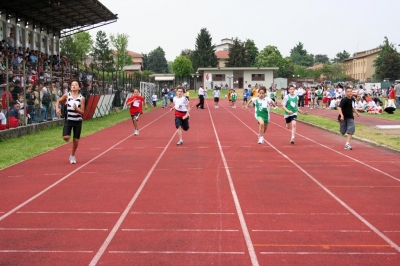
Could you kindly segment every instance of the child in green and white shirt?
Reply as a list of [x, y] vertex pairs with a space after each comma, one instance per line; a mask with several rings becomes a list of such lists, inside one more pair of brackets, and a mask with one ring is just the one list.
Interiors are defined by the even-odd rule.
[[286, 128], [292, 131], [292, 135], [290, 143], [294, 144], [296, 129], [297, 112], [306, 114], [307, 113], [303, 112], [299, 109], [298, 110], [298, 105], [299, 97], [295, 94], [295, 90], [293, 85], [289, 85], [289, 94], [285, 96], [283, 100], [282, 101], [282, 108], [286, 111], [284, 112], [284, 116], [286, 123]]
[[245, 108], [249, 111], [248, 106], [250, 103], [254, 103], [255, 109], [255, 117], [259, 125], [258, 145], [259, 144], [263, 144], [264, 142], [264, 133], [266, 132], [267, 128], [270, 118], [270, 106], [276, 107], [274, 106], [276, 106], [272, 99], [266, 96], [267, 89], [263, 86], [258, 90], [258, 94], [257, 97], [250, 99]]
[[237, 95], [235, 91], [235, 90], [232, 89], [231, 99], [232, 103], [232, 108], [236, 108]]

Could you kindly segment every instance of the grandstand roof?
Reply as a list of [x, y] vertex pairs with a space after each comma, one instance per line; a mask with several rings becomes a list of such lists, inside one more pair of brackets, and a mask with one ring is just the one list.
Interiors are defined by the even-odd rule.
[[12, 1], [1, 1], [0, 10], [1, 14], [5, 14], [7, 18], [23, 25], [33, 25], [38, 29], [48, 33], [52, 33], [61, 38], [81, 31], [85, 31], [115, 22], [118, 19], [117, 14], [114, 14], [106, 7], [97, 0], [14, 0]]

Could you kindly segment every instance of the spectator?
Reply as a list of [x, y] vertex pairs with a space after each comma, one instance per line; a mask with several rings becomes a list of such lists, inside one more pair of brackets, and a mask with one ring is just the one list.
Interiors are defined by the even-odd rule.
[[8, 111], [7, 98], [6, 94], [7, 96], [8, 94], [8, 103], [9, 103], [13, 100], [12, 95], [13, 89], [14, 91], [15, 84], [11, 82], [8, 84], [9, 90], [9, 92], [7, 92], [7, 90], [4, 91], [2, 95], [2, 105], [3, 107], [2, 112], [6, 115]]
[[9, 51], [12, 53], [14, 50], [14, 36], [13, 32], [10, 32], [10, 36], [6, 38], [6, 43], [7, 41]]
[[9, 118], [9, 122], [10, 128], [13, 128], [18, 127], [19, 123], [19, 105], [17, 102], [17, 101], [12, 100], [10, 103]]
[[[5, 130], [7, 125], [7, 122], [6, 117], [4, 113], [0, 112], [0, 130]], [[2, 105], [0, 103], [0, 109], [2, 109]]]

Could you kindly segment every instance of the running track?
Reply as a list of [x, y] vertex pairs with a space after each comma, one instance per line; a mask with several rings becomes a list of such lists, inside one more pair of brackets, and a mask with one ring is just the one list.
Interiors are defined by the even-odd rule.
[[400, 265], [400, 155], [355, 141], [353, 151], [343, 150], [345, 138], [298, 122], [298, 132], [295, 145], [289, 145], [290, 134], [284, 127], [283, 117], [273, 114], [266, 136], [266, 144], [257, 144], [257, 126], [252, 113], [244, 110], [227, 108], [227, 102], [223, 101], [219, 109], [213, 109], [211, 99], [206, 99], [206, 110], [191, 110], [190, 130], [184, 133], [184, 144], [178, 148], [172, 112], [159, 108], [140, 117], [140, 136], [134, 136], [130, 120], [82, 139], [77, 154], [78, 165], [68, 165], [69, 144], [0, 171], [0, 265], [322, 265]]

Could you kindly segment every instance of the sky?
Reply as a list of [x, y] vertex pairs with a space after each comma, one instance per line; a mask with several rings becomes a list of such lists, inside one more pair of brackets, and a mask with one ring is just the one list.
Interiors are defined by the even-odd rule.
[[223, 38], [238, 38], [243, 41], [249, 39], [253, 40], [260, 51], [269, 45], [276, 46], [284, 57], [290, 55], [290, 50], [301, 41], [308, 53], [317, 54], [326, 54], [331, 60], [339, 52], [345, 50], [351, 54], [375, 48], [382, 44], [385, 36], [396, 46], [399, 52], [400, 37], [399, 16], [400, 0], [382, 0], [378, 1], [366, 0], [286, 0], [273, 1], [261, 0], [205, 0], [201, 1], [179, 0], [166, 1], [158, 0], [137, 1], [133, 0], [100, 0], [112, 13], [117, 14], [119, 18], [117, 22], [91, 30], [90, 32], [94, 39], [97, 31], [101, 30], [109, 34], [123, 33], [129, 36], [128, 50], [146, 54], [160, 46], [165, 51], [167, 61], [173, 61], [185, 49], [195, 49], [196, 38], [202, 28], [206, 28], [211, 35], [213, 44], [218, 45]]

